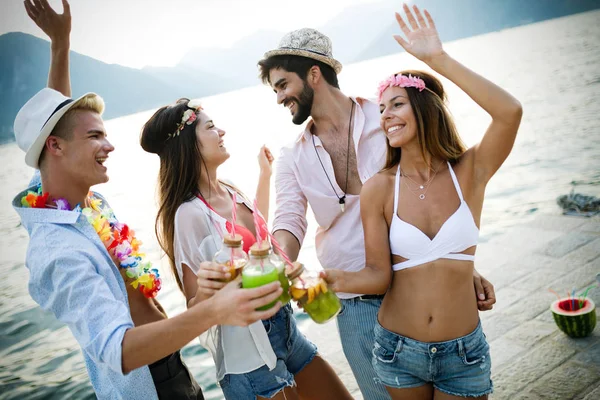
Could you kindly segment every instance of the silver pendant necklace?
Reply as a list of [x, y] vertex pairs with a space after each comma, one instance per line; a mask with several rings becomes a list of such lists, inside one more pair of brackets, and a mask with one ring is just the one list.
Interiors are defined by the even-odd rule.
[[405, 185], [413, 194], [417, 195], [420, 200], [425, 200], [425, 195], [429, 188], [431, 183], [437, 174], [444, 160], [442, 160], [437, 169], [432, 169], [434, 172], [427, 181], [423, 184], [419, 184], [415, 181], [409, 176], [405, 174], [400, 169], [400, 173], [402, 176], [407, 178], [418, 186], [419, 190], [425, 189], [425, 192], [419, 193], [410, 187], [407, 181], [404, 181]]

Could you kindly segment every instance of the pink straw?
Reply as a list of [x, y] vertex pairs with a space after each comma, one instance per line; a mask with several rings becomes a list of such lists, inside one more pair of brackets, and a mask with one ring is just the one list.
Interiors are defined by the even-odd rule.
[[557, 292], [551, 289], [549, 289], [550, 292], [556, 295], [559, 301], [561, 300], [561, 298]]
[[[295, 267], [292, 262], [273, 235], [268, 228], [267, 223], [264, 217], [261, 213], [256, 206], [256, 199], [255, 201], [255, 214], [257, 214], [265, 225], [265, 229], [270, 240], [273, 246], [277, 251], [278, 254], [282, 257], [284, 261], [290, 268], [294, 269]], [[305, 281], [299, 276], [299, 280], [305, 285]]]
[[[268, 228], [266, 221], [264, 217], [255, 205], [255, 212], [262, 221], [265, 226], [265, 229], [270, 240], [273, 246], [277, 250], [278, 254], [282, 257], [286, 264], [293, 268], [294, 267], [292, 262], [273, 235]], [[255, 202], [256, 205], [256, 199]]]
[[232, 230], [231, 234], [235, 239], [236, 232], [236, 228], [237, 214], [236, 210], [237, 202], [236, 192], [234, 190], [232, 193], [233, 208], [232, 206]]
[[[254, 210], [253, 215], [254, 222], [255, 226], [256, 238], [258, 246], [259, 247], [261, 247], [262, 243], [262, 237], [260, 231], [260, 220], [258, 207], [257, 202], [255, 198], [253, 205]], [[261, 262], [261, 266], [262, 267], [264, 272], [264, 267], [262, 259]]]
[[260, 218], [259, 214], [260, 212], [258, 208], [257, 202], [256, 198], [253, 203], [254, 209], [253, 216], [254, 220], [256, 235], [256, 239], [259, 246], [262, 244], [262, 239], [260, 229]]
[[293, 268], [293, 265], [291, 261], [278, 242], [272, 234], [268, 231], [269, 239], [270, 237], [271, 242], [277, 251], [280, 256], [282, 257], [286, 264]]

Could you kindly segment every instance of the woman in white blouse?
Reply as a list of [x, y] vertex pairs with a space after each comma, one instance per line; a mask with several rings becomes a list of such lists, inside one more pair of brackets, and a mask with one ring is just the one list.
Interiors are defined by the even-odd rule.
[[[168, 256], [179, 286], [186, 296], [188, 307], [207, 299], [226, 284], [217, 280], [229, 277], [222, 267], [210, 262], [222, 245], [219, 231], [224, 232], [231, 230], [232, 196], [236, 191], [237, 232], [243, 233], [246, 250], [252, 243], [255, 230], [251, 204], [239, 190], [217, 178], [217, 170], [230, 156], [224, 145], [225, 131], [218, 129], [199, 104], [187, 99], [180, 99], [173, 105], [162, 107], [144, 125], [140, 140], [144, 150], [160, 155], [159, 188], [160, 204], [155, 228], [161, 246]], [[319, 399], [350, 399], [351, 397], [329, 364], [318, 355], [316, 347], [301, 334], [296, 326], [290, 305], [285, 305], [271, 318], [251, 324], [247, 327], [217, 326], [201, 337], [201, 343], [211, 352], [216, 365], [218, 381], [227, 399], [254, 399], [259, 398], [292, 399], [304, 398]], [[256, 196], [258, 207], [263, 215], [268, 215], [269, 192], [272, 155], [264, 146], [259, 153], [260, 176]]]

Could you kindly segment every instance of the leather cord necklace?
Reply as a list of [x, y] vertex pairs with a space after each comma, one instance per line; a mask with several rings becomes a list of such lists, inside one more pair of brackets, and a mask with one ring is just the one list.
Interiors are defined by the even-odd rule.
[[354, 106], [354, 102], [352, 101], [351, 111], [350, 115], [348, 133], [347, 151], [346, 156], [347, 156], [346, 169], [346, 174], [344, 192], [342, 196], [338, 196], [337, 192], [334, 187], [331, 180], [328, 175], [322, 161], [316, 148], [315, 142], [314, 135], [312, 135], [312, 141], [315, 152], [325, 174], [329, 183], [332, 188], [335, 195], [338, 199], [340, 206], [341, 211], [344, 212], [345, 210], [345, 202], [348, 185], [349, 161], [349, 155], [351, 138], [352, 128], [352, 121]]

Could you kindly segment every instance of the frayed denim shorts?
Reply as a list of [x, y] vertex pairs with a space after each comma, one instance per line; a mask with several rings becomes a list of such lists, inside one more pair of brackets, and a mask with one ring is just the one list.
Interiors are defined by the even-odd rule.
[[375, 339], [372, 362], [377, 375], [384, 385], [394, 388], [412, 388], [431, 383], [435, 389], [454, 396], [467, 397], [477, 397], [492, 393], [493, 389], [491, 378], [491, 360], [488, 345], [480, 323], [474, 331], [467, 335], [453, 340], [436, 343], [425, 343], [399, 335], [384, 328], [377, 322], [375, 329]]
[[256, 370], [243, 374], [227, 374], [219, 383], [226, 399], [243, 400], [255, 400], [256, 396], [271, 398], [286, 387], [295, 385], [294, 376], [313, 360], [317, 353], [317, 347], [305, 337], [298, 329], [294, 318], [291, 305], [287, 304], [283, 307], [271, 318], [262, 321], [277, 359], [275, 368], [270, 371], [266, 364]]

